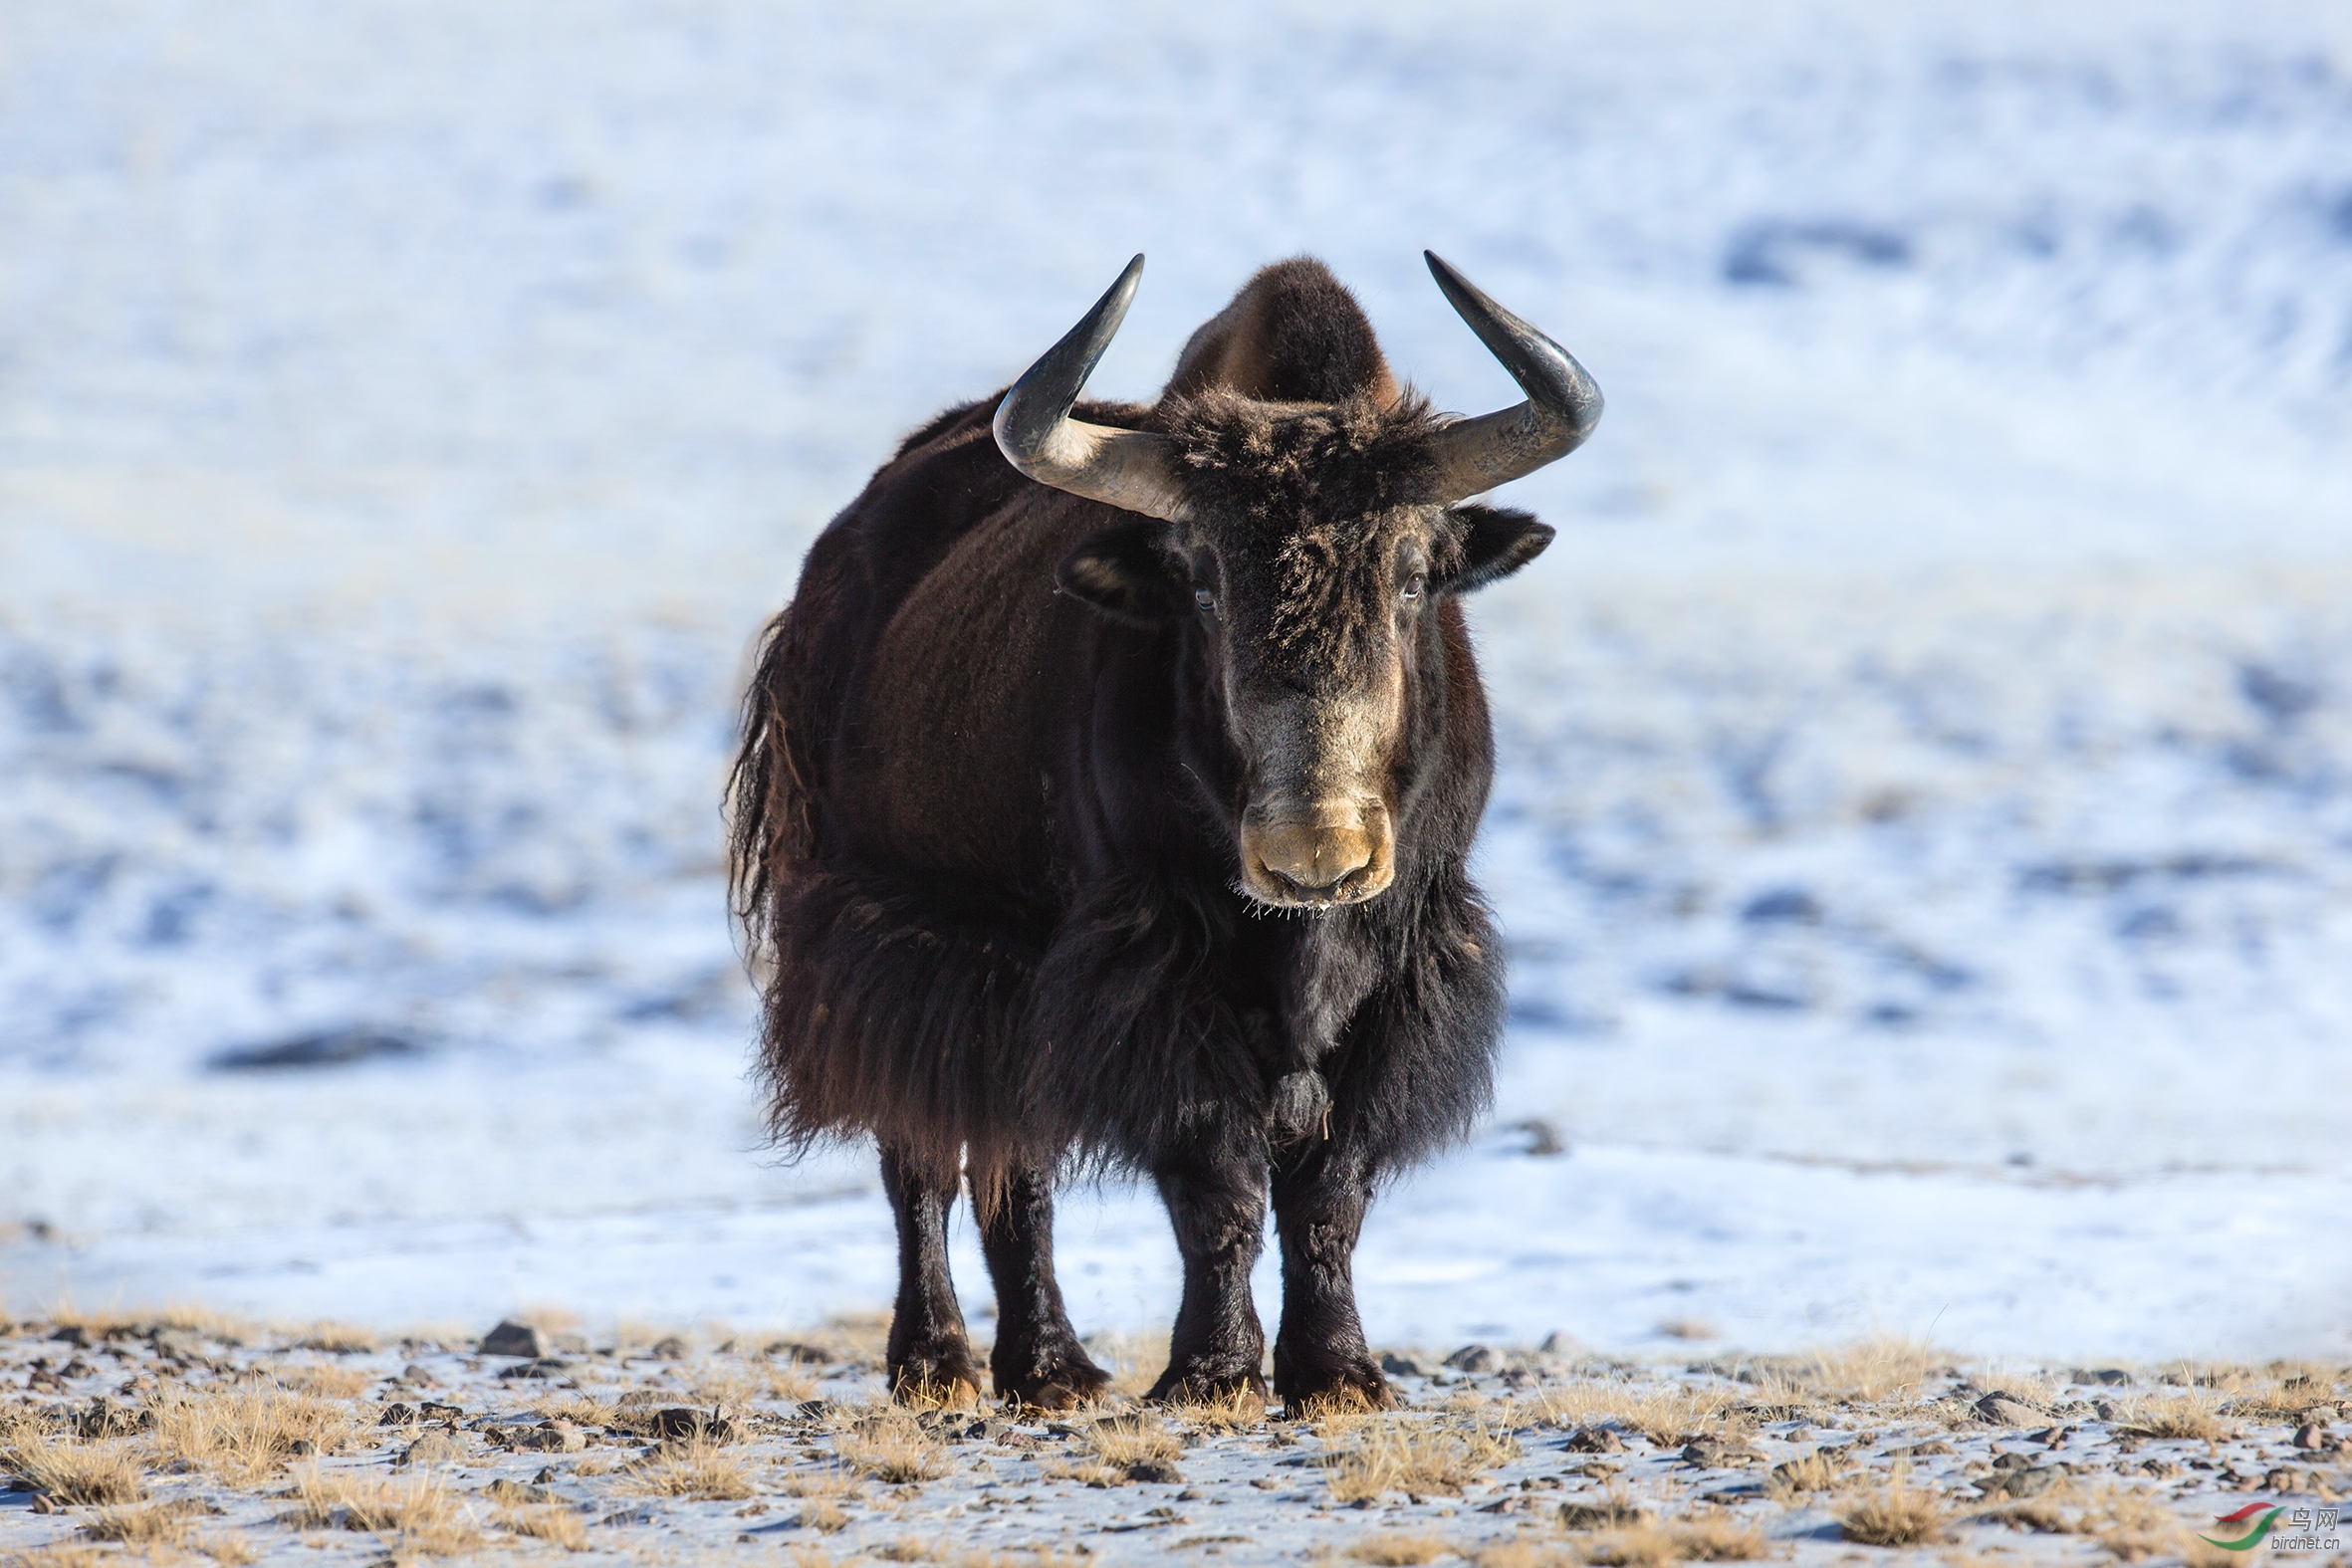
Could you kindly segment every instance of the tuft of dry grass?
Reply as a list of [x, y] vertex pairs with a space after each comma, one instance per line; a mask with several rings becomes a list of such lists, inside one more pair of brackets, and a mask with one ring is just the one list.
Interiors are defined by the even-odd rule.
[[709, 1500], [740, 1500], [754, 1495], [755, 1489], [748, 1464], [741, 1458], [700, 1436], [664, 1444], [649, 1452], [646, 1456], [624, 1467], [629, 1473], [623, 1489], [642, 1495], [679, 1497]]
[[202, 1504], [184, 1500], [102, 1508], [83, 1523], [81, 1534], [92, 1541], [116, 1542], [139, 1548], [185, 1545], [191, 1534], [190, 1514], [204, 1512]]
[[1857, 1496], [1838, 1517], [1845, 1538], [1862, 1544], [1892, 1547], [1911, 1546], [1946, 1539], [1952, 1522], [1952, 1514], [1940, 1494], [1910, 1485], [1907, 1465], [1898, 1461], [1886, 1482]]
[[1042, 1479], [1049, 1481], [1067, 1481], [1097, 1488], [1106, 1488], [1118, 1485], [1126, 1478], [1123, 1468], [1114, 1468], [1097, 1460], [1087, 1459], [1074, 1462], [1052, 1460], [1041, 1463], [1039, 1472]]
[[320, 1321], [291, 1331], [290, 1336], [295, 1348], [344, 1355], [371, 1353], [380, 1347], [380, 1339], [374, 1330], [362, 1326], [333, 1321]]
[[1730, 1414], [1745, 1396], [1725, 1389], [1669, 1384], [1635, 1385], [1605, 1380], [1579, 1380], [1555, 1389], [1545, 1389], [1538, 1397], [1538, 1408], [1544, 1420], [1563, 1429], [1616, 1424], [1661, 1446], [1676, 1444], [1692, 1433], [1720, 1432], [1742, 1424]]
[[368, 1368], [335, 1363], [299, 1362], [273, 1369], [272, 1377], [283, 1387], [299, 1392], [337, 1400], [355, 1400], [368, 1392], [380, 1380], [380, 1375]]
[[1453, 1544], [1433, 1534], [1391, 1532], [1362, 1539], [1346, 1548], [1346, 1555], [1353, 1560], [1386, 1568], [1410, 1568], [1414, 1565], [1425, 1564], [1458, 1552]]
[[948, 1460], [940, 1445], [928, 1435], [910, 1411], [894, 1405], [858, 1413], [834, 1439], [834, 1453], [841, 1462], [858, 1471], [896, 1485], [938, 1479], [949, 1471]]
[[1799, 1494], [1831, 1491], [1852, 1479], [1853, 1469], [1841, 1445], [1836, 1448], [1825, 1448], [1773, 1466], [1766, 1484], [1767, 1494], [1776, 1502], [1787, 1505]]
[[1455, 1430], [1428, 1421], [1394, 1417], [1364, 1422], [1343, 1447], [1329, 1449], [1317, 1459], [1335, 1501], [1371, 1501], [1393, 1490], [1412, 1495], [1457, 1495], [1481, 1474], [1519, 1457], [1519, 1445], [1505, 1432], [1478, 1426]]
[[96, 1546], [74, 1541], [61, 1541], [15, 1552], [0, 1558], [5, 1568], [110, 1568], [120, 1560]]
[[173, 1304], [150, 1310], [130, 1311], [119, 1309], [87, 1310], [76, 1307], [69, 1298], [52, 1305], [45, 1315], [48, 1322], [58, 1328], [79, 1327], [92, 1338], [115, 1340], [140, 1338], [157, 1329], [178, 1329], [228, 1344], [240, 1344], [261, 1336], [257, 1325], [242, 1316], [192, 1304]]
[[541, 1504], [501, 1509], [498, 1520], [502, 1527], [517, 1535], [545, 1541], [567, 1551], [577, 1552], [588, 1550], [590, 1544], [587, 1524], [576, 1511], [564, 1504]]
[[259, 1560], [262, 1551], [247, 1536], [237, 1533], [221, 1533], [200, 1537], [194, 1543], [196, 1549], [222, 1568], [243, 1568]]
[[753, 1360], [704, 1363], [691, 1374], [690, 1392], [694, 1401], [705, 1406], [740, 1406], [757, 1401], [800, 1402], [816, 1396], [818, 1381], [793, 1363]]
[[233, 1484], [248, 1484], [267, 1478], [296, 1456], [335, 1453], [353, 1439], [360, 1427], [358, 1413], [341, 1403], [268, 1384], [247, 1384], [228, 1389], [200, 1389], [177, 1385], [163, 1392], [151, 1405], [155, 1423], [149, 1438], [160, 1460], [214, 1475]]
[[2210, 1391], [2193, 1388], [2177, 1394], [2139, 1396], [2118, 1407], [2116, 1424], [2120, 1429], [2145, 1438], [2208, 1441], [2221, 1441], [2234, 1436], [2234, 1428], [2223, 1415], [2223, 1399]]
[[1218, 1434], [1255, 1430], [1268, 1424], [1268, 1407], [1264, 1399], [1249, 1389], [1236, 1389], [1219, 1398], [1188, 1398], [1166, 1407], [1171, 1417], [1199, 1431]]
[[1769, 1546], [1760, 1526], [1726, 1518], [1699, 1518], [1635, 1524], [1599, 1535], [1582, 1549], [1583, 1560], [1607, 1568], [1660, 1568], [1669, 1563], [1750, 1561], [1766, 1555]]
[[1156, 1334], [1144, 1333], [1101, 1332], [1086, 1338], [1083, 1345], [1090, 1358], [1110, 1376], [1109, 1392], [1139, 1399], [1151, 1389], [1167, 1357], [1170, 1335], [1165, 1331]]
[[65, 1505], [133, 1503], [144, 1497], [144, 1473], [132, 1445], [120, 1440], [84, 1441], [47, 1434], [29, 1412], [14, 1411], [0, 1414], [0, 1468], [18, 1476], [29, 1488]]
[[307, 1467], [296, 1474], [292, 1493], [295, 1505], [283, 1515], [284, 1522], [301, 1529], [343, 1529], [391, 1537], [396, 1550], [434, 1556], [463, 1555], [477, 1550], [484, 1542], [461, 1498], [437, 1480], [393, 1481]]
[[1141, 1415], [1100, 1420], [1087, 1430], [1087, 1440], [1097, 1458], [1107, 1464], [1121, 1467], [1140, 1462], [1173, 1462], [1182, 1457], [1183, 1446], [1179, 1439], [1150, 1417]]
[[805, 1502], [798, 1517], [798, 1522], [801, 1526], [818, 1530], [822, 1533], [832, 1534], [844, 1528], [850, 1522], [847, 1513], [836, 1499], [828, 1497], [818, 1497]]

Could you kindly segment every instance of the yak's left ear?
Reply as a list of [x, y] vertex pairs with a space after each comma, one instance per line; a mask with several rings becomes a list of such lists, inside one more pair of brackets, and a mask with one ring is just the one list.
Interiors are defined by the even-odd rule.
[[1449, 509], [1449, 515], [1464, 526], [1462, 564], [1447, 575], [1443, 584], [1449, 591], [1468, 592], [1509, 575], [1540, 554], [1554, 538], [1555, 531], [1527, 512], [1479, 505], [1459, 505]]
[[1158, 544], [1165, 527], [1153, 521], [1107, 528], [1082, 540], [1056, 567], [1057, 589], [1081, 600], [1100, 613], [1126, 624], [1146, 626], [1157, 624], [1179, 614], [1182, 602], [1173, 569]]

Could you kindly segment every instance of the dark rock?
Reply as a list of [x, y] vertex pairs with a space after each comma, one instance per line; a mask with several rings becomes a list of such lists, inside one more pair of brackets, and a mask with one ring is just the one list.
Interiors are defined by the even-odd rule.
[[2002, 1469], [1977, 1480], [1976, 1484], [1987, 1496], [2005, 1495], [2013, 1499], [2023, 1499], [2038, 1495], [2057, 1483], [2067, 1472], [2054, 1465], [2035, 1468]]
[[1998, 1454], [1991, 1462], [1995, 1470], [2013, 1470], [2031, 1467], [2031, 1460], [2021, 1453], [2004, 1451]]
[[425, 1433], [400, 1454], [394, 1461], [394, 1468], [407, 1468], [451, 1462], [467, 1458], [471, 1451], [466, 1439], [453, 1429], [437, 1428]]
[[1625, 1452], [1625, 1445], [1614, 1430], [1604, 1427], [1589, 1426], [1579, 1429], [1568, 1439], [1565, 1448], [1568, 1452], [1588, 1454], [1611, 1454]]
[[405, 1427], [413, 1425], [418, 1421], [418, 1413], [414, 1408], [403, 1403], [394, 1403], [385, 1408], [377, 1424], [382, 1427]]
[[742, 1441], [743, 1431], [736, 1422], [717, 1413], [682, 1407], [668, 1407], [655, 1412], [650, 1424], [652, 1433], [664, 1439], [683, 1440], [699, 1437], [716, 1444], [730, 1444]]
[[220, 1071], [262, 1071], [343, 1066], [369, 1060], [406, 1058], [421, 1054], [421, 1047], [405, 1036], [364, 1025], [303, 1034], [264, 1043], [221, 1050], [208, 1059], [207, 1066]]
[[1558, 1157], [1568, 1152], [1567, 1146], [1557, 1127], [1549, 1121], [1541, 1118], [1530, 1118], [1511, 1124], [1506, 1130], [1526, 1135], [1529, 1141], [1525, 1153], [1531, 1157], [1544, 1158]]
[[2299, 1450], [2313, 1451], [2328, 1446], [2321, 1428], [2315, 1423], [2307, 1422], [2296, 1430], [2291, 1441], [2293, 1447]]
[[2039, 1426], [2046, 1418], [2044, 1413], [2007, 1393], [1996, 1392], [1986, 1395], [1976, 1402], [1973, 1408], [1979, 1418], [1993, 1425], [2007, 1428], [2030, 1428]]
[[1574, 1531], [1598, 1530], [1642, 1523], [1649, 1517], [1648, 1511], [1632, 1505], [1613, 1502], [1592, 1503], [1571, 1501], [1562, 1503], [1558, 1509], [1558, 1520], [1563, 1528]]
[[1129, 1481], [1145, 1483], [1179, 1485], [1184, 1484], [1184, 1477], [1174, 1465], [1164, 1460], [1152, 1459], [1141, 1459], [1126, 1465], [1125, 1474]]
[[569, 1372], [571, 1363], [555, 1358], [543, 1358], [510, 1365], [499, 1373], [500, 1379], [542, 1379], [561, 1378]]
[[49, 1337], [52, 1342], [59, 1342], [79, 1348], [85, 1348], [93, 1343], [93, 1339], [86, 1327], [77, 1324], [62, 1327], [54, 1331]]
[[814, 1420], [823, 1417], [833, 1409], [833, 1403], [827, 1399], [818, 1398], [800, 1403], [796, 1408], [799, 1416], [805, 1419]]
[[454, 1404], [429, 1401], [424, 1401], [419, 1404], [418, 1415], [426, 1421], [453, 1421], [461, 1417], [464, 1413], [461, 1406]]
[[535, 1360], [546, 1358], [550, 1348], [540, 1331], [536, 1327], [509, 1319], [500, 1321], [480, 1342], [480, 1352], [485, 1355], [511, 1356]]
[[546, 1485], [535, 1483], [527, 1484], [499, 1477], [483, 1488], [482, 1495], [494, 1501], [510, 1505], [554, 1503], [561, 1500], [560, 1495]]
[[1423, 1370], [1418, 1363], [1409, 1358], [1390, 1352], [1383, 1352], [1378, 1360], [1380, 1368], [1384, 1373], [1394, 1376], [1424, 1376]]
[[492, 1426], [485, 1432], [492, 1442], [519, 1452], [575, 1453], [586, 1449], [586, 1436], [569, 1422], [551, 1421], [535, 1426]]
[[825, 1365], [833, 1359], [828, 1351], [821, 1346], [800, 1341], [779, 1340], [766, 1346], [763, 1353], [767, 1356], [805, 1365]]
[[2091, 1370], [2075, 1370], [2070, 1375], [2070, 1381], [2078, 1385], [2093, 1386], [2127, 1386], [2133, 1381], [2129, 1372], [2117, 1367]]
[[689, 1353], [689, 1346], [682, 1338], [674, 1335], [663, 1338], [650, 1347], [650, 1354], [657, 1359], [673, 1361], [685, 1360]]
[[1501, 1366], [1501, 1359], [1492, 1348], [1480, 1344], [1472, 1344], [1461, 1348], [1445, 1359], [1444, 1365], [1455, 1370], [1474, 1375], [1493, 1372]]
[[1743, 1444], [1719, 1438], [1701, 1437], [1687, 1444], [1681, 1452], [1682, 1458], [1690, 1464], [1704, 1468], [1741, 1467], [1764, 1462], [1765, 1456]]

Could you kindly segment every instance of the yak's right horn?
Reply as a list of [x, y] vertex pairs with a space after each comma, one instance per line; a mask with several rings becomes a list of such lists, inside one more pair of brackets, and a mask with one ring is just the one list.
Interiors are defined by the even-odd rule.
[[1169, 521], [1181, 521], [1186, 514], [1174, 440], [1164, 435], [1093, 424], [1068, 416], [1086, 380], [1111, 341], [1137, 289], [1144, 259], [1139, 253], [1085, 317], [1013, 384], [1001, 402], [992, 428], [1002, 454], [1018, 471], [1039, 482], [1132, 512]]

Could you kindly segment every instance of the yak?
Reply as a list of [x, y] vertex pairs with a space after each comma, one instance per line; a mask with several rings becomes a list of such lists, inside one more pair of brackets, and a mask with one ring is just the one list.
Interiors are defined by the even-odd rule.
[[1140, 254], [1078, 324], [1003, 394], [950, 409], [910, 436], [810, 548], [794, 597], [761, 642], [730, 787], [732, 893], [763, 988], [761, 1071], [781, 1146], [871, 1134], [897, 1229], [900, 1274], [885, 1359], [899, 1397], [977, 1398], [982, 1385], [949, 1272], [946, 1226], [967, 1184], [999, 1309], [989, 1371], [1007, 1403], [1055, 1409], [1094, 1400], [1109, 1382], [1073, 1332], [1054, 1270], [1053, 1189], [1073, 1174], [1135, 1173], [1157, 1184], [1183, 1260], [1182, 1295], [1155, 1400], [1266, 1398], [1265, 1335], [1249, 1290], [1271, 1197], [1284, 1280], [1271, 1387], [1284, 1402], [1394, 1402], [1358, 1319], [1351, 1258], [1375, 1187], [1470, 1129], [1488, 1103], [1503, 1012], [1503, 952], [1466, 862], [1493, 778], [1491, 722], [1460, 599], [1534, 559], [1553, 532], [1529, 514], [1471, 500], [1578, 447], [1602, 412], [1599, 388], [1570, 354], [1428, 254], [1440, 290], [1527, 393], [1517, 407], [1451, 419], [1392, 376], [1360, 305], [1321, 263], [1303, 257], [1265, 268], [1191, 337], [1153, 404], [1076, 401], [1138, 288]]

